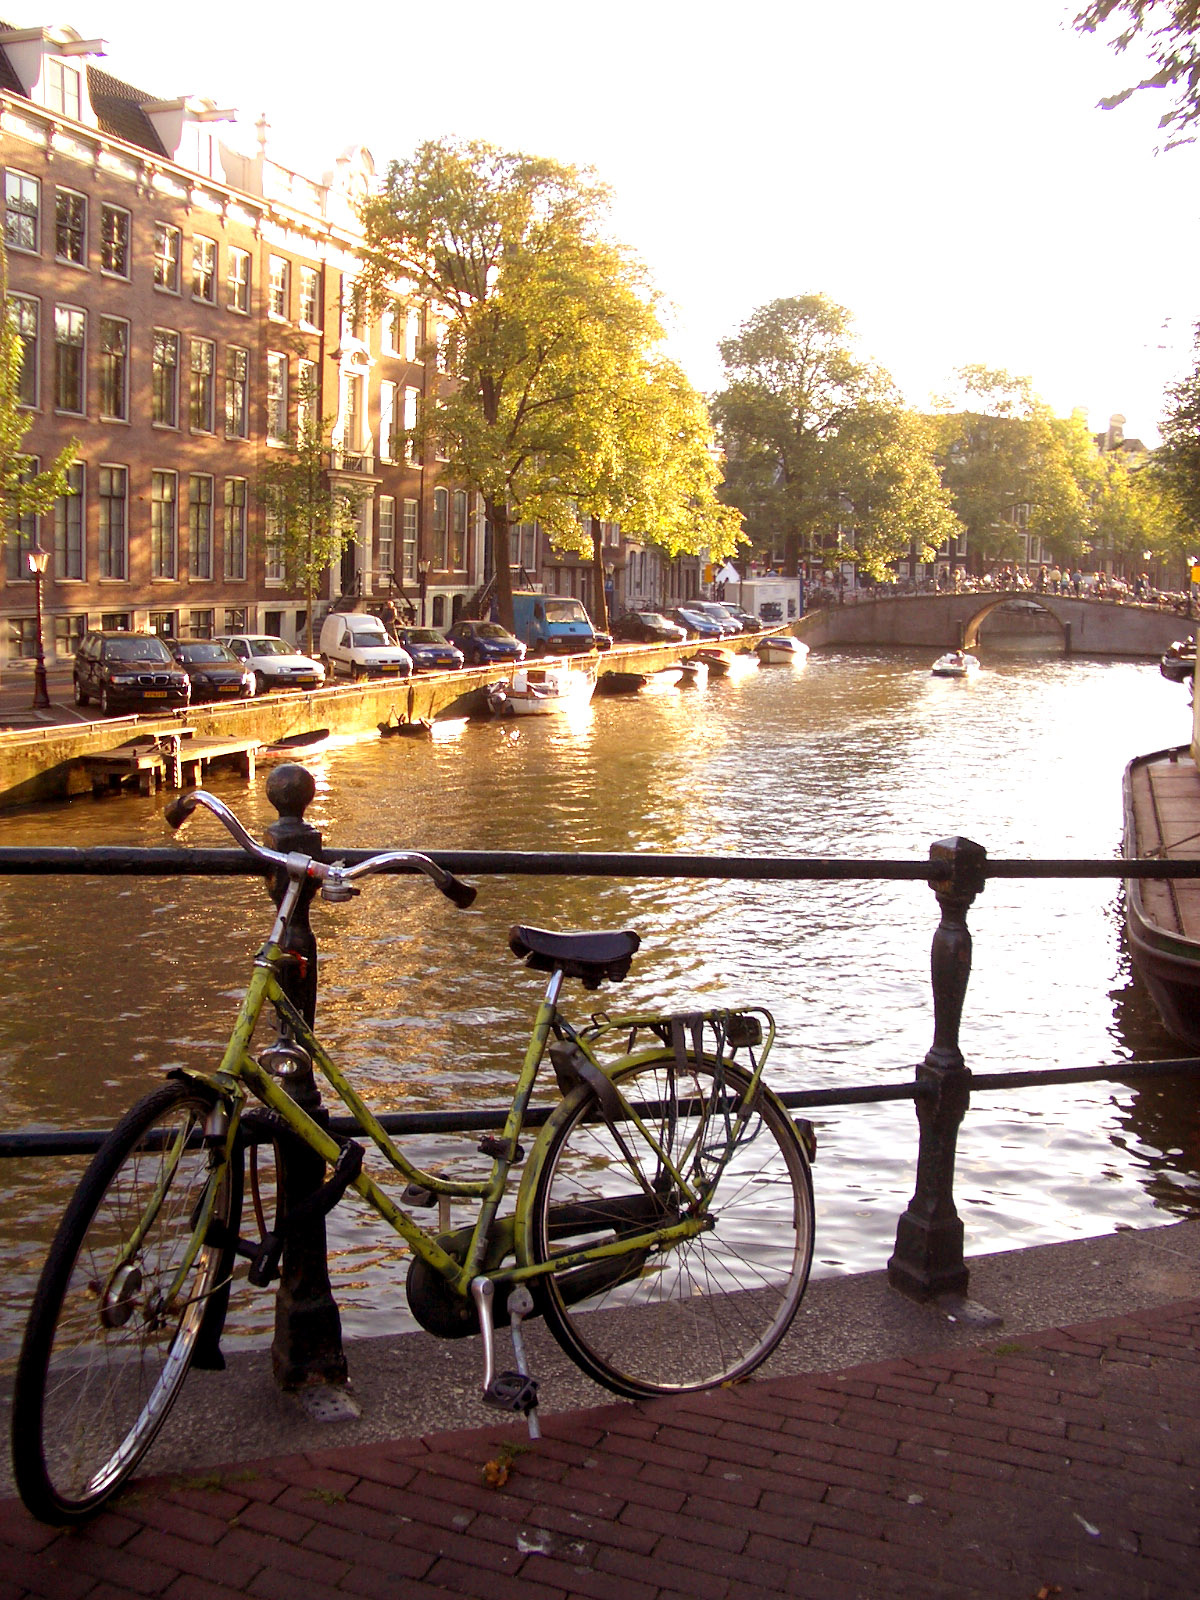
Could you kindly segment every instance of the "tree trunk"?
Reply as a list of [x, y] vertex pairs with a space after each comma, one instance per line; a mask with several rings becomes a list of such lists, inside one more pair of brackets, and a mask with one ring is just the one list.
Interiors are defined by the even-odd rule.
[[508, 510], [493, 499], [485, 498], [485, 506], [493, 531], [493, 556], [495, 568], [496, 601], [499, 620], [502, 626], [512, 632], [514, 626]]
[[609, 623], [602, 542], [602, 524], [599, 518], [593, 517], [589, 520], [592, 546], [593, 590], [594, 595], [593, 612], [593, 624], [599, 631], [608, 632]]

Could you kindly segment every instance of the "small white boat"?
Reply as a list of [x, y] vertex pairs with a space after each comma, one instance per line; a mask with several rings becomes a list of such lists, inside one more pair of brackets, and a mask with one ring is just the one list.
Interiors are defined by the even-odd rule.
[[541, 715], [572, 711], [588, 704], [594, 691], [596, 681], [594, 673], [562, 663], [547, 662], [517, 668], [508, 681], [493, 685], [488, 694], [488, 704], [494, 716]]
[[759, 641], [756, 648], [761, 664], [791, 663], [800, 664], [806, 660], [809, 653], [809, 647], [789, 634], [772, 634], [764, 637]]
[[979, 671], [980, 664], [977, 657], [960, 650], [947, 653], [934, 662], [930, 675], [948, 678], [966, 678]]

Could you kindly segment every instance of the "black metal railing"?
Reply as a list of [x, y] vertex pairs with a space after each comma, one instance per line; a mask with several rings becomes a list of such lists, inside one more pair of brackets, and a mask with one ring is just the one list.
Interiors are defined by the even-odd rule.
[[[887, 1274], [894, 1287], [913, 1298], [965, 1300], [970, 1276], [963, 1255], [963, 1228], [953, 1200], [957, 1135], [973, 1092], [1200, 1073], [1200, 1057], [973, 1075], [963, 1059], [958, 1036], [972, 962], [968, 910], [989, 879], [1156, 879], [1200, 877], [1200, 860], [989, 860], [982, 845], [953, 837], [931, 844], [928, 861], [746, 857], [649, 853], [592, 853], [432, 850], [429, 857], [456, 874], [652, 878], [713, 878], [770, 881], [907, 881], [928, 883], [941, 911], [932, 939], [933, 1044], [910, 1082], [787, 1091], [779, 1096], [790, 1110], [911, 1099], [915, 1102], [919, 1131], [914, 1194], [898, 1225]], [[317, 1217], [307, 1233], [288, 1234], [276, 1310], [275, 1371], [290, 1388], [316, 1380], [336, 1381], [345, 1374], [338, 1315], [329, 1282], [323, 1218]], [[103, 847], [0, 847], [0, 876], [265, 876], [262, 866], [240, 850], [203, 848], [183, 850]], [[323, 838], [303, 817], [315, 788], [305, 769], [288, 765], [272, 771], [266, 791], [280, 818], [265, 831], [272, 849], [322, 855]], [[90, 1154], [106, 1136], [103, 1131], [16, 1131], [0, 1134], [0, 1158]], [[503, 1126], [506, 1109], [384, 1114], [379, 1121], [399, 1135], [486, 1130]], [[290, 1210], [324, 1181], [324, 1165], [306, 1145], [281, 1140], [280, 1178]], [[316, 944], [305, 906], [293, 921], [297, 947], [310, 957], [292, 997], [311, 1022], [316, 1003]], [[312, 1076], [292, 1088], [307, 1108], [324, 1115]], [[352, 865], [378, 851], [338, 849], [336, 858]], [[544, 1122], [551, 1107], [530, 1108], [530, 1124]], [[349, 1118], [336, 1118], [329, 1124], [339, 1133], [355, 1130]], [[412, 870], [398, 864], [386, 870], [399, 874]]]

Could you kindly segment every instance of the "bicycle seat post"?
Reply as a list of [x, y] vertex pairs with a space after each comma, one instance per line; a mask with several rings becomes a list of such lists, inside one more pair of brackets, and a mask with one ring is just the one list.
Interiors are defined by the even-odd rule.
[[[329, 1279], [325, 1217], [316, 1213], [307, 1224], [285, 1235], [276, 1302], [272, 1362], [276, 1380], [285, 1389], [303, 1388], [315, 1382], [345, 1384], [347, 1365], [342, 1342], [340, 1316]], [[265, 830], [264, 843], [282, 854], [297, 852], [321, 858], [323, 835], [304, 820], [304, 813], [315, 794], [315, 781], [305, 768], [287, 763], [273, 770], [266, 783], [267, 796], [280, 817]], [[302, 960], [285, 964], [278, 973], [280, 986], [312, 1027], [314, 1022], [317, 990], [317, 948], [308, 913], [317, 884], [304, 884], [284, 940], [287, 950]], [[277, 1140], [280, 1167], [279, 1184], [285, 1215], [296, 1211], [325, 1181], [325, 1163], [306, 1143], [285, 1133]], [[288, 1076], [287, 1091], [317, 1121], [326, 1117], [311, 1068]], [[270, 892], [278, 906], [287, 886], [286, 873], [277, 871]]]

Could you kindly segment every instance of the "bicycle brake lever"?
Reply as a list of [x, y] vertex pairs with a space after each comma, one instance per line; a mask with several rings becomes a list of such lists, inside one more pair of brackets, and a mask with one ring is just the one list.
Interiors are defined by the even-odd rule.
[[478, 891], [475, 887], [447, 873], [445, 882], [439, 885], [444, 895], [457, 907], [461, 909], [466, 909], [473, 903], [477, 896]]
[[197, 805], [196, 795], [197, 791], [193, 789], [182, 794], [169, 802], [164, 811], [165, 820], [173, 830], [181, 827], [190, 817]]

